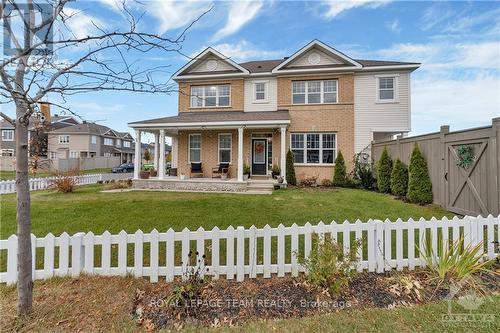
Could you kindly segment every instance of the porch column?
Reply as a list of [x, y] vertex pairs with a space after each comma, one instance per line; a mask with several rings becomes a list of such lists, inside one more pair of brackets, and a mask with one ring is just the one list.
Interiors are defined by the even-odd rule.
[[176, 136], [172, 136], [171, 156], [171, 167], [173, 168], [177, 168], [178, 154], [178, 137]]
[[155, 133], [154, 136], [154, 169], [157, 170], [158, 170], [159, 164], [158, 166], [159, 150], [159, 133]]
[[141, 164], [141, 134], [142, 134], [140, 130], [136, 130], [135, 132], [136, 136], [135, 150], [134, 169], [134, 179], [139, 179], [139, 175]]
[[281, 175], [284, 178], [283, 183], [286, 184], [286, 126], [283, 126], [280, 128], [281, 132], [281, 153], [280, 155], [281, 161], [280, 165]]
[[243, 181], [243, 127], [239, 127], [238, 130], [238, 173], [237, 180], [239, 181]]
[[160, 180], [164, 179], [165, 173], [165, 130], [161, 128], [159, 136], [159, 154], [158, 158], [159, 158], [158, 168], [158, 172], [159, 178]]

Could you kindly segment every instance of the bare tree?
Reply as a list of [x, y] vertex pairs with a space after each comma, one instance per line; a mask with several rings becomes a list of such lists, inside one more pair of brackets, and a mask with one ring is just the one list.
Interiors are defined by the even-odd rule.
[[[4, 33], [12, 44], [11, 49], [4, 45], [10, 53], [5, 56], [0, 66], [0, 74], [2, 83], [0, 87], [0, 104], [14, 103], [16, 111], [14, 120], [1, 112], [1, 116], [15, 126], [16, 157], [17, 225], [18, 247], [18, 312], [23, 315], [32, 309], [32, 272], [30, 198], [28, 176], [28, 129], [30, 118], [36, 111], [37, 102], [45, 101], [50, 94], [50, 104], [61, 107], [72, 112], [65, 104], [67, 96], [80, 93], [102, 91], [119, 91], [168, 94], [174, 91], [175, 87], [169, 79], [168, 65], [145, 68], [143, 61], [134, 61], [138, 55], [154, 52], [155, 56], [180, 52], [188, 29], [211, 9], [204, 13], [190, 24], [186, 29], [171, 39], [159, 34], [139, 30], [144, 13], [140, 11], [141, 3], [135, 2], [129, 7], [130, 0], [124, 0], [120, 3], [121, 15], [125, 23], [121, 28], [108, 29], [94, 20], [89, 23], [92, 33], [85, 36], [72, 31], [69, 21], [78, 19], [81, 12], [67, 6], [70, 0], [50, 0], [36, 1], [2, 0], [0, 15], [4, 24]], [[57, 54], [64, 54], [63, 60], [58, 60]], [[58, 34], [54, 33], [57, 26]]]

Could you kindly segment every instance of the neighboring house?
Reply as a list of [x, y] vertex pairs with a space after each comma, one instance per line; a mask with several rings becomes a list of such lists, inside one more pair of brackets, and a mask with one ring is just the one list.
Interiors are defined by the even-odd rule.
[[[55, 115], [50, 118], [50, 108], [49, 111], [49, 115], [42, 122], [34, 118], [30, 119], [29, 134], [30, 154], [37, 154], [45, 158], [48, 150], [47, 143], [47, 131], [58, 129], [77, 124], [79, 124], [78, 120], [71, 116], [65, 116]], [[10, 123], [2, 119], [0, 123], [1, 136], [0, 141], [0, 154], [3, 156], [15, 156], [15, 129]], [[33, 144], [35, 140], [38, 144]], [[36, 151], [33, 149], [36, 145]]]
[[179, 174], [189, 174], [190, 162], [202, 162], [205, 177], [210, 177], [211, 169], [223, 161], [231, 163], [232, 176], [242, 181], [244, 164], [251, 166], [251, 175], [269, 175], [273, 164], [280, 166], [282, 174], [286, 173], [285, 154], [289, 149], [293, 152], [295, 169], [298, 178], [315, 177], [322, 179], [331, 179], [337, 154], [340, 149], [351, 168], [353, 155], [368, 146], [373, 139], [389, 138], [393, 135], [410, 132], [410, 73], [419, 67], [420, 63], [354, 59], [319, 41], [314, 40], [290, 56], [283, 59], [255, 61], [237, 63], [209, 47], [175, 73], [174, 80], [179, 84], [179, 103], [177, 116], [133, 122], [128, 125], [140, 134], [142, 130], [161, 136], [171, 136], [173, 144], [173, 167], [177, 166]]
[[132, 162], [134, 154], [134, 144], [132, 136], [128, 133], [115, 131], [108, 127], [93, 123], [84, 122], [84, 123], [66, 127], [51, 131], [48, 136], [49, 159], [64, 158], [87, 158], [103, 156], [105, 157], [118, 156], [122, 162]]
[[15, 156], [15, 131], [14, 126], [7, 121], [2, 119], [0, 122], [0, 129], [1, 133], [0, 142], [0, 156]]

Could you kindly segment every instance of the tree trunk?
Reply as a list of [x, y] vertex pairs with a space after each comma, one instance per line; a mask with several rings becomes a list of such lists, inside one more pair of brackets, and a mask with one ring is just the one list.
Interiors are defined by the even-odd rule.
[[18, 104], [16, 108], [16, 127], [15, 131], [16, 151], [16, 188], [17, 204], [16, 219], [17, 225], [18, 247], [18, 310], [19, 314], [25, 314], [31, 311], [32, 305], [32, 292], [33, 288], [32, 265], [31, 234], [30, 201], [28, 170], [28, 124], [22, 124], [19, 120], [22, 116], [28, 112], [26, 107]]

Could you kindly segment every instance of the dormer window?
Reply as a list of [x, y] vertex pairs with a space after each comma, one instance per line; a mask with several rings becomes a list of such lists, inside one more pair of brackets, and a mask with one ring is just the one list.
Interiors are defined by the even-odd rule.
[[230, 85], [224, 85], [198, 86], [191, 86], [191, 108], [214, 107], [219, 107], [230, 106]]

